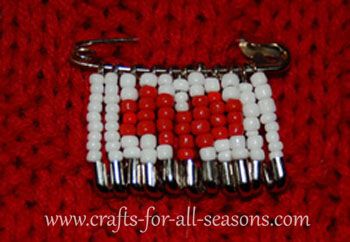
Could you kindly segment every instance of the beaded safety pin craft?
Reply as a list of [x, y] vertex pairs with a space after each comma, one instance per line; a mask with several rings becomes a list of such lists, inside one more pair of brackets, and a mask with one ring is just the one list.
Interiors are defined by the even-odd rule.
[[[90, 48], [92, 45], [136, 41], [132, 38], [90, 40], [77, 43], [73, 52], [71, 60], [79, 66], [96, 69], [97, 73], [90, 74], [90, 93], [87, 117], [88, 126], [87, 161], [95, 165], [96, 183], [101, 190], [114, 191], [121, 195], [131, 192], [146, 193], [152, 197], [161, 197], [164, 193], [175, 194], [183, 191], [192, 196], [197, 197], [204, 193], [214, 194], [221, 189], [228, 194], [240, 194], [244, 196], [257, 193], [264, 184], [273, 191], [280, 190], [286, 184], [286, 173], [283, 158], [283, 145], [278, 134], [279, 126], [277, 122], [275, 102], [272, 98], [272, 91], [264, 72], [285, 70], [289, 63], [289, 52], [279, 44], [256, 44], [241, 40], [239, 46], [244, 55], [250, 59], [252, 63], [237, 67], [208, 69], [201, 66], [197, 68], [157, 68], [131, 67], [101, 63]], [[101, 159], [103, 150], [107, 152], [108, 162]], [[265, 158], [264, 146], [266, 142], [269, 153]], [[260, 134], [263, 125], [265, 137]], [[110, 168], [108, 173], [106, 166], [109, 162]], [[102, 147], [102, 137], [106, 146]]]

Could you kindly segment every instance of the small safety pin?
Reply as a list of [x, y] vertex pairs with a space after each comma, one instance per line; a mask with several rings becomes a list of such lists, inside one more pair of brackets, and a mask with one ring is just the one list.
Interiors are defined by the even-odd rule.
[[[82, 41], [76, 43], [71, 56], [71, 61], [75, 64], [82, 67], [96, 69], [98, 70], [102, 68], [107, 71], [133, 71], [142, 73], [152, 71], [157, 74], [163, 73], [171, 69], [172, 73], [182, 73], [184, 69], [176, 68], [166, 68], [160, 67], [151, 69], [143, 67], [131, 67], [120, 65], [107, 64], [103, 59], [99, 57], [95, 51], [91, 49], [92, 46], [102, 44], [133, 43], [138, 41], [138, 38], [130, 37], [128, 38], [97, 39]], [[245, 73], [251, 73], [257, 71], [282, 71], [288, 67], [290, 60], [290, 55], [287, 49], [281, 45], [276, 43], [260, 44], [249, 42], [243, 39], [240, 39], [238, 45], [242, 53], [255, 65], [245, 65]], [[238, 66], [230, 68], [218, 68], [212, 69], [202, 68], [203, 73], [214, 73], [222, 74], [230, 70], [237, 72], [241, 71], [242, 67]], [[187, 71], [194, 71], [197, 69], [186, 68]]]

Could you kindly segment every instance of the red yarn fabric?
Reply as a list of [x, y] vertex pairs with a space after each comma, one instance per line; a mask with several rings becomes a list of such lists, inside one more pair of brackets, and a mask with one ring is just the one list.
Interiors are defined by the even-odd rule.
[[[7, 241], [230, 241], [348, 241], [350, 234], [350, 201], [349, 110], [349, 69], [350, 3], [346, 0], [322, 1], [226, 0], [164, 1], [95, 0], [75, 1], [33, 0], [8, 1], [2, 0], [0, 6], [0, 66], [0, 151], [0, 241]], [[166, 197], [156, 202], [144, 197], [130, 196], [125, 200], [98, 193], [93, 184], [93, 171], [86, 161], [86, 113], [89, 91], [88, 77], [90, 72], [81, 70], [68, 61], [75, 41], [93, 38], [137, 36], [139, 43], [101, 47], [107, 56], [114, 57], [113, 61], [131, 65], [136, 64], [179, 66], [200, 62], [208, 66], [233, 64], [243, 59], [238, 49], [236, 40], [243, 37], [254, 42], [281, 42], [290, 49], [292, 58], [289, 71], [280, 75], [269, 74], [281, 128], [280, 134], [285, 146], [284, 150], [290, 181], [287, 190], [279, 195], [272, 195], [266, 192], [248, 201], [221, 195], [196, 201], [184, 197], [172, 198]], [[122, 205], [127, 205], [130, 213], [142, 215], [147, 207], [154, 205], [158, 214], [174, 214], [185, 213], [187, 205], [196, 206], [198, 216], [209, 214], [266, 214], [272, 217], [281, 214], [306, 214], [310, 216], [310, 227], [178, 227], [171, 225], [164, 227], [151, 227], [147, 233], [140, 233], [139, 227], [123, 227], [116, 235], [107, 227], [47, 227], [43, 218], [44, 214], [114, 214]]]

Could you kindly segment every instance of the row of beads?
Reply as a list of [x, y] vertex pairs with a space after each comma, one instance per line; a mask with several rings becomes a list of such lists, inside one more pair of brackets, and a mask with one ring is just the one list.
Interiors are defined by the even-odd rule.
[[88, 150], [87, 157], [88, 162], [96, 162], [102, 159], [101, 147], [101, 143], [103, 126], [101, 118], [102, 107], [104, 87], [104, 77], [99, 74], [92, 74], [90, 77], [90, 94], [88, 108], [87, 118], [88, 126], [87, 125], [88, 131], [88, 135], [87, 150]]
[[278, 132], [279, 126], [276, 121], [277, 117], [275, 113], [276, 109], [275, 103], [273, 99], [271, 98], [272, 94], [271, 88], [267, 81], [265, 74], [261, 72], [257, 72], [252, 75], [250, 80], [255, 88], [255, 95], [258, 100], [258, 103], [261, 114], [260, 120], [263, 125], [264, 123], [266, 134], [265, 136], [268, 143], [269, 155], [270, 160], [279, 157], [283, 157], [282, 148], [283, 150], [283, 145], [280, 140]]
[[230, 147], [232, 151], [232, 158], [236, 160], [243, 159], [247, 158], [247, 154], [245, 137], [243, 134], [244, 129], [243, 127], [242, 106], [242, 102], [240, 99], [241, 94], [239, 88], [239, 80], [238, 76], [233, 73], [228, 73], [223, 76], [222, 83], [223, 90], [222, 95], [223, 99], [226, 103], [227, 108], [229, 125], [230, 143]]

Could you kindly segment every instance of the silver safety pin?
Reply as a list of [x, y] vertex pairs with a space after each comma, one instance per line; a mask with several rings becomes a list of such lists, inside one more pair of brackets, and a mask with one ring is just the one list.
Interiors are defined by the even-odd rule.
[[[95, 45], [106, 44], [131, 43], [138, 42], [138, 38], [129, 37], [127, 38], [97, 39], [82, 41], [76, 43], [70, 59], [75, 64], [81, 67], [90, 68], [98, 70], [102, 68], [106, 71], [134, 71], [140, 73], [148, 72], [152, 71], [158, 74], [171, 70], [172, 73], [177, 74], [183, 73], [184, 69], [189, 72], [198, 70], [193, 68], [167, 68], [159, 67], [151, 69], [137, 66], [133, 67], [121, 65], [108, 64], [100, 57], [98, 55], [95, 50], [90, 48]], [[238, 42], [238, 46], [242, 52], [249, 61], [248, 65], [244, 65], [245, 71], [247, 73], [251, 73], [257, 71], [281, 71], [286, 69], [290, 62], [290, 55], [288, 50], [280, 44], [275, 43], [261, 44], [249, 42], [241, 38]], [[208, 68], [202, 67], [201, 71], [204, 73], [216, 73], [220, 74], [225, 73], [228, 71], [238, 72], [243, 68], [240, 66], [236, 66], [229, 68], [220, 67], [216, 68]]]

